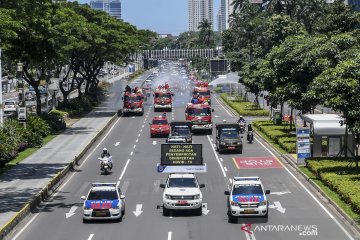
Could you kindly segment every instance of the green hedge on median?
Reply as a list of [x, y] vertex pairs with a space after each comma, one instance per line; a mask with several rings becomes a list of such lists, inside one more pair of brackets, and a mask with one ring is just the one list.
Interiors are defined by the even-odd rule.
[[314, 159], [316, 158], [307, 160], [307, 165], [308, 169], [314, 173], [322, 182], [334, 191], [338, 193], [343, 201], [351, 206], [352, 210], [360, 215], [360, 169], [355, 167], [354, 164], [350, 165], [348, 160], [338, 159], [334, 159], [330, 160], [326, 159]]
[[267, 116], [269, 115], [269, 111], [268, 110], [260, 109], [253, 104], [254, 103], [243, 101], [238, 100], [240, 99], [235, 99], [235, 101], [232, 101], [227, 99], [228, 95], [227, 93], [221, 93], [220, 95], [223, 100], [232, 108], [237, 111], [237, 112], [239, 115], [248, 116]]
[[262, 121], [258, 120], [260, 121], [254, 121], [253, 124], [255, 127], [265, 134], [268, 138], [272, 140], [288, 153], [295, 153], [296, 151], [296, 138], [295, 134], [290, 132], [288, 125], [274, 125], [272, 121]]

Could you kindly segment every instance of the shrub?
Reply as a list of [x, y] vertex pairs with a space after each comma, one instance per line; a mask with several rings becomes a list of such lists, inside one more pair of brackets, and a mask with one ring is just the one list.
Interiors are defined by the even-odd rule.
[[349, 161], [337, 159], [333, 160], [321, 159], [307, 159], [307, 167], [326, 185], [334, 191], [337, 192], [343, 201], [351, 206], [352, 210], [360, 215], [360, 171], [358, 168], [350, 166]]
[[31, 115], [27, 118], [26, 131], [29, 131], [35, 134], [39, 134], [39, 135], [41, 138], [46, 136], [50, 134], [50, 128], [46, 121], [39, 117], [37, 116]]
[[61, 111], [57, 110], [52, 110], [49, 114], [43, 115], [42, 118], [46, 121], [50, 128], [51, 133], [55, 133], [66, 129], [65, 115], [66, 116], [68, 116], [68, 113], [66, 112]]
[[234, 101], [230, 100], [227, 99], [228, 95], [229, 94], [223, 93], [220, 95], [223, 100], [240, 115], [247, 116], [267, 116], [269, 115], [269, 111], [262, 109], [260, 109], [252, 103], [251, 102], [241, 101], [244, 100], [240, 97], [241, 98], [235, 98]]
[[295, 153], [296, 151], [296, 138], [295, 134], [290, 133], [289, 129], [286, 129], [286, 126], [282, 125], [274, 125], [272, 121], [255, 121], [254, 120], [253, 125], [266, 135], [269, 138], [279, 145], [282, 149], [289, 153]]

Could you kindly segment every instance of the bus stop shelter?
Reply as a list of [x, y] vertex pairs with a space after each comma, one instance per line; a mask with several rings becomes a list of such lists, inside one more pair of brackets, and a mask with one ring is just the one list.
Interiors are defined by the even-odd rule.
[[306, 115], [301, 115], [301, 119], [310, 124], [310, 128], [313, 136], [312, 153], [312, 157], [320, 157], [324, 156], [323, 142], [326, 142], [326, 156], [330, 157], [343, 155], [345, 154], [345, 150], [348, 151], [348, 156], [350, 156], [352, 151], [354, 154], [355, 146], [355, 140], [353, 135], [349, 131], [347, 137], [347, 149], [345, 149], [345, 137], [346, 125], [340, 123], [345, 120], [340, 116], [336, 114], [304, 114]]

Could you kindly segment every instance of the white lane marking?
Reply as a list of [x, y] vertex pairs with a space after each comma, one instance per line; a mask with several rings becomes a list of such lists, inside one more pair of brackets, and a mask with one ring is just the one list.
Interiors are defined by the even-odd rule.
[[136, 145], [134, 145], [133, 147], [135, 150], [136, 146]]
[[213, 145], [212, 145], [209, 135], [207, 135], [207, 137], [214, 153], [218, 163], [220, 167], [224, 177], [228, 177], [227, 176], [220, 161], [218, 156]]
[[133, 155], [133, 151], [129, 154], [132, 156]]
[[138, 134], [138, 137], [142, 136], [140, 135], [142, 134]]
[[230, 178], [228, 179], [230, 183], [232, 183], [232, 179]]
[[135, 116], [132, 116], [132, 118], [135, 118]]
[[270, 208], [277, 210], [283, 214], [285, 213], [286, 209], [285, 207], [284, 209], [279, 201], [275, 201], [273, 204], [269, 205], [269, 209]]
[[230, 113], [219, 101], [215, 96], [215, 99], [219, 104], [229, 115], [229, 116], [233, 116], [234, 115]]
[[144, 128], [144, 125], [142, 125], [142, 128]]
[[157, 141], [153, 141], [152, 144], [153, 145], [155, 146], [157, 143]]
[[142, 130], [144, 129], [140, 129], [140, 132], [144, 131]]
[[120, 142], [117, 142], [113, 145], [115, 146], [119, 146], [120, 144]]
[[128, 159], [125, 165], [121, 174], [119, 178], [119, 180], [121, 180], [123, 176], [124, 175], [128, 165], [130, 163], [130, 159]]
[[138, 139], [136, 139], [136, 144], [138, 141]]
[[222, 163], [223, 161], [223, 159], [221, 158], [219, 158]]
[[66, 219], [71, 217], [71, 216], [75, 215], [75, 211], [76, 211], [78, 207], [76, 206], [72, 206], [69, 211], [70, 212], [65, 213], [66, 217]]
[[[105, 139], [111, 132], [118, 122], [119, 122], [121, 118], [120, 116], [117, 120], [107, 133], [101, 140], [98, 144], [84, 160], [79, 166], [79, 168], [85, 163]], [[36, 213], [21, 230], [16, 234], [12, 240], [16, 240], [26, 229], [36, 218], [39, 214], [40, 213]], [[75, 174], [75, 171], [68, 179], [68, 180], [61, 185], [57, 191], [53, 194], [52, 199], [54, 199], [61, 191], [67, 184], [72, 178]], [[44, 206], [46, 206], [52, 201], [48, 201], [47, 203], [46, 201]]]
[[94, 235], [95, 234], [90, 234], [89, 238], [88, 239], [88, 240], [92, 240], [92, 239]]
[[228, 172], [228, 170], [224, 165], [224, 168], [225, 172]]
[[286, 191], [283, 192], [272, 192], [269, 194], [274, 195], [282, 195], [287, 194], [292, 192]]
[[[340, 228], [345, 234], [349, 239], [354, 240], [354, 239], [349, 233], [339, 222], [326, 208], [305, 186], [301, 183], [285, 165], [283, 165], [284, 168], [295, 180], [314, 200], [328, 215]], [[277, 158], [274, 153], [269, 150], [266, 146], [257, 139], [255, 137], [255, 140], [261, 144], [273, 157]]]
[[168, 240], [171, 240], [172, 238], [172, 232], [168, 232]]
[[143, 212], [142, 209], [143, 204], [136, 204], [136, 210], [134, 211], [133, 212], [136, 217], [140, 216]]

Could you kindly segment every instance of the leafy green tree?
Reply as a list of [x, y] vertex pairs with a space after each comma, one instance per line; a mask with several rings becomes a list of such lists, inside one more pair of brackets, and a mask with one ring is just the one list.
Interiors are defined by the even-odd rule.
[[14, 11], [15, 18], [20, 22], [23, 27], [16, 30], [17, 36], [11, 40], [11, 44], [6, 49], [5, 54], [9, 55], [15, 62], [19, 61], [23, 63], [23, 71], [25, 81], [34, 88], [37, 98], [37, 113], [41, 114], [41, 101], [39, 87], [41, 80], [48, 81], [51, 76], [51, 72], [53, 68], [53, 60], [56, 56], [56, 51], [53, 36], [52, 22], [56, 7], [54, 3], [50, 0], [40, 0], [34, 1], [24, 0], [14, 3], [14, 1], [4, 0], [1, 5], [2, 6], [14, 7], [9, 9]]
[[350, 130], [360, 134], [360, 71], [359, 73], [360, 65], [360, 48], [354, 53], [355, 57], [341, 62], [334, 67], [326, 70], [314, 80], [314, 81], [311, 85], [311, 91], [314, 96], [324, 100], [324, 104], [330, 107], [336, 111], [341, 112]]
[[179, 35], [176, 41], [176, 44], [179, 49], [193, 49], [200, 48], [199, 43], [198, 45], [199, 32], [195, 32], [189, 31], [188, 32], [184, 32]]
[[154, 42], [153, 49], [160, 50], [167, 49], [165, 48], [172, 49], [176, 49], [176, 40], [170, 37], [166, 37], [164, 38], [159, 38]]
[[352, 31], [359, 28], [360, 22], [360, 13], [352, 9], [351, 5], [347, 5], [341, 0], [337, 0], [331, 4], [327, 4], [325, 8], [325, 14], [321, 15], [321, 16], [315, 27], [315, 30], [323, 34], [328, 34], [330, 35]]

